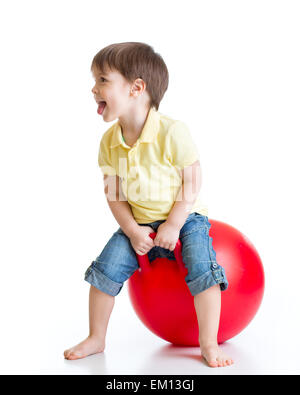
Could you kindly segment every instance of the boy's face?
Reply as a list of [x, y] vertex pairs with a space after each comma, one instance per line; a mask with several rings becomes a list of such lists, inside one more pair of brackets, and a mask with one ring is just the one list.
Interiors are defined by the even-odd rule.
[[[110, 122], [122, 116], [127, 115], [129, 107], [130, 95], [132, 85], [117, 71], [107, 69], [105, 73], [100, 70], [93, 68], [92, 73], [95, 80], [95, 84], [92, 90], [95, 100], [98, 104], [98, 113], [103, 116], [103, 121]], [[105, 106], [102, 102], [105, 102]]]

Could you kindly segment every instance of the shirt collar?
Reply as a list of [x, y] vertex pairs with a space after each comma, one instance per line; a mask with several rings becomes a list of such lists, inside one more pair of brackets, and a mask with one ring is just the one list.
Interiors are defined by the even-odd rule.
[[[159, 129], [159, 113], [152, 107], [149, 111], [141, 134], [138, 141], [141, 143], [146, 142], [144, 143], [154, 142], [156, 136]], [[115, 125], [112, 136], [110, 148], [113, 148], [117, 146], [125, 144], [122, 140], [122, 133], [120, 125], [118, 121]]]

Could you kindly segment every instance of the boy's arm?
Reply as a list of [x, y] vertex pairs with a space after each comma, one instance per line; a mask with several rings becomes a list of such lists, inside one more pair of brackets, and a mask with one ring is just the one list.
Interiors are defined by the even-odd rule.
[[116, 220], [119, 224], [124, 233], [129, 237], [136, 231], [139, 227], [133, 216], [130, 206], [128, 202], [124, 196], [120, 187], [120, 179], [117, 175], [113, 176], [104, 175], [104, 191], [110, 208]]
[[201, 169], [199, 159], [191, 165], [185, 168], [181, 171], [182, 179], [182, 184], [181, 188], [178, 193], [176, 200], [166, 220], [166, 223], [177, 229], [179, 231], [184, 224], [195, 202], [200, 190], [202, 180], [201, 173]]

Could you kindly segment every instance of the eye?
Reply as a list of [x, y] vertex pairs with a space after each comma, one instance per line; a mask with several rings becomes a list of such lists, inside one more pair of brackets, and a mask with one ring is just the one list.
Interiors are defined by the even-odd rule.
[[107, 80], [103, 77], [100, 77], [100, 81], [103, 82]]

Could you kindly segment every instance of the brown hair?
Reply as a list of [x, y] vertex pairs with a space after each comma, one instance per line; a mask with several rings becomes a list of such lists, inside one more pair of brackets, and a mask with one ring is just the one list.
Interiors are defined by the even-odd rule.
[[95, 68], [105, 72], [107, 66], [120, 72], [129, 82], [133, 82], [135, 79], [140, 78], [145, 82], [147, 91], [151, 99], [150, 106], [158, 110], [161, 101], [168, 87], [169, 77], [168, 70], [164, 61], [158, 53], [155, 53], [152, 47], [144, 43], [138, 42], [125, 42], [112, 44], [100, 50], [94, 57], [92, 62], [91, 69]]

